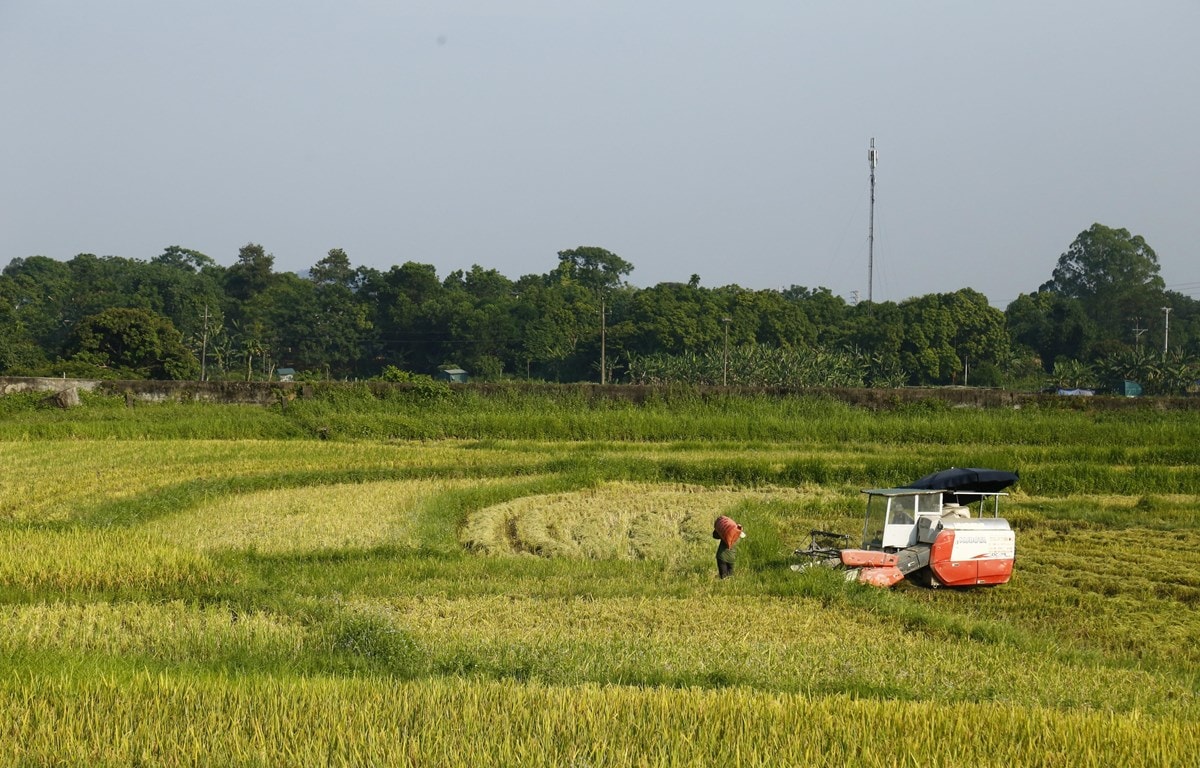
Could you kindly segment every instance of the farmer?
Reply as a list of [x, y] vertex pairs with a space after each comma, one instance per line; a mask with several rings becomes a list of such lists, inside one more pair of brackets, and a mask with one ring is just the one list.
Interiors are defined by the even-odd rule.
[[739, 540], [746, 535], [742, 526], [723, 514], [717, 518], [714, 524], [713, 538], [718, 539], [719, 543], [716, 554], [717, 565], [719, 578], [723, 579], [733, 575], [736, 556], [734, 548]]

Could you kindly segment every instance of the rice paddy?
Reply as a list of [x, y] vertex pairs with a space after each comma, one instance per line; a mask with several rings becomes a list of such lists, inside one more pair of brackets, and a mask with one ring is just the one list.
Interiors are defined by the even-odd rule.
[[[1200, 742], [1200, 581], [1187, 564], [1200, 542], [1200, 420], [1188, 412], [1096, 422], [1120, 447], [1094, 445], [1078, 413], [1030, 414], [1036, 433], [1060, 418], [1059, 439], [996, 440], [1017, 427], [1012, 412], [963, 413], [956, 425], [913, 413], [819, 412], [792, 404], [809, 415], [803, 440], [718, 432], [716, 439], [534, 439], [488, 436], [417, 440], [388, 437], [253, 439], [100, 437], [85, 408], [74, 428], [86, 436], [0, 439], [0, 701], [1, 765], [713, 765], [1190, 765]], [[811, 528], [860, 533], [863, 487], [898, 483], [954, 463], [1020, 469], [1022, 479], [1004, 509], [1017, 531], [1018, 561], [1012, 583], [981, 591], [875, 590], [846, 582], [835, 572], [794, 573], [786, 567]], [[716, 580], [711, 520], [725, 513], [747, 526], [734, 579]], [[646, 416], [632, 410], [606, 413], [617, 431]], [[455, 432], [431, 409], [426, 429]], [[877, 439], [906, 432], [918, 435], [913, 445]], [[931, 439], [947, 429], [958, 437], [953, 448]]]

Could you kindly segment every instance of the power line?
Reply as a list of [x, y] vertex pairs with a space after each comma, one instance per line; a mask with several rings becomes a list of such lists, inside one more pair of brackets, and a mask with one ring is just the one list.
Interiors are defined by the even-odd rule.
[[1193, 294], [1200, 290], [1200, 280], [1166, 285], [1165, 289], [1178, 293], [1187, 294]]

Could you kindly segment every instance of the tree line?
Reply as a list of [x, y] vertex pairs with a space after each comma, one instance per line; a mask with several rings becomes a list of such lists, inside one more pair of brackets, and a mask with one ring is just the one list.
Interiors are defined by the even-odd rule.
[[1000, 310], [972, 288], [896, 302], [848, 303], [825, 288], [745, 289], [736, 285], [703, 288], [699, 277], [637, 289], [626, 280], [635, 266], [605, 248], [587, 246], [560, 251], [551, 270], [514, 279], [477, 265], [439, 277], [434, 266], [410, 261], [384, 270], [354, 266], [343, 249], [332, 249], [303, 274], [275, 271], [274, 257], [258, 244], [246, 244], [229, 267], [195, 250], [172, 245], [150, 260], [81, 254], [64, 263], [41, 255], [13, 259], [0, 274], [0, 374], [117, 378], [265, 380], [290, 367], [301, 377], [328, 379], [407, 378], [458, 365], [478, 379], [802, 386], [980, 385], [1029, 388], [1049, 384], [1084, 387], [1133, 378], [1151, 392], [1186, 392], [1199, 379], [1200, 302], [1164, 288], [1156, 255], [1141, 236], [1096, 224], [1079, 235], [1058, 260], [1048, 280]]

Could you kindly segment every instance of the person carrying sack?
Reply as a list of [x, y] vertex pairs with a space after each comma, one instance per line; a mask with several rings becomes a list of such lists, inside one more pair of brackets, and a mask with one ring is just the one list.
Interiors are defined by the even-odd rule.
[[719, 540], [716, 557], [719, 578], [723, 579], [733, 575], [736, 556], [735, 547], [739, 540], [746, 535], [742, 526], [727, 516], [722, 515], [715, 519], [713, 537]]

